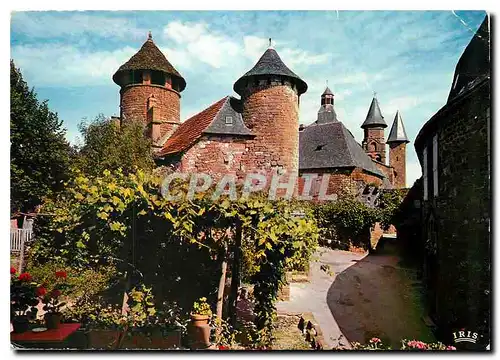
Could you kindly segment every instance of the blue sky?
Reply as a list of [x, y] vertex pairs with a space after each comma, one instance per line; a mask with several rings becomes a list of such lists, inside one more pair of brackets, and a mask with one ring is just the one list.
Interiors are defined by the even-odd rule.
[[364, 120], [375, 90], [387, 125], [386, 135], [399, 108], [409, 137], [407, 169], [407, 185], [411, 186], [420, 175], [420, 169], [412, 143], [422, 125], [446, 102], [455, 66], [461, 54], [485, 16], [483, 11], [367, 11], [220, 11], [58, 12], [42, 12], [15, 12], [11, 19], [11, 56], [30, 85], [35, 87], [40, 99], [48, 99], [50, 108], [58, 113], [67, 128], [67, 137], [72, 143], [79, 142], [77, 126], [84, 118], [91, 119], [102, 113], [108, 116], [119, 114], [119, 87], [110, 80], [113, 73], [139, 49], [151, 30], [155, 42], [188, 83], [181, 100], [181, 121], [185, 120], [228, 94], [236, 95], [231, 87], [241, 75], [252, 67], [267, 47], [269, 37], [273, 38], [273, 45], [287, 66], [307, 82], [309, 89], [300, 99], [300, 123], [309, 124], [315, 120], [326, 81], [335, 94], [335, 106], [339, 118], [350, 130], [359, 143], [362, 139], [361, 125]]

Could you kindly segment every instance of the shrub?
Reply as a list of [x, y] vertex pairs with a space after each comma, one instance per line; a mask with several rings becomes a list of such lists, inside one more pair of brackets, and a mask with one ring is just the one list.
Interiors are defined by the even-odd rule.
[[378, 210], [369, 206], [351, 196], [346, 196], [334, 202], [313, 205], [313, 209], [321, 235], [321, 244], [334, 248], [344, 250], [348, 250], [352, 245], [367, 248], [369, 247], [369, 230], [379, 218]]

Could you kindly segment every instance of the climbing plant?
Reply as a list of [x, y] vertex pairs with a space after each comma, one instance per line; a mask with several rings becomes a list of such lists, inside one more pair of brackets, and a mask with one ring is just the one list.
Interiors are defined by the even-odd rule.
[[[43, 217], [35, 226], [37, 240], [33, 253], [35, 262], [42, 263], [50, 259], [81, 269], [103, 265], [113, 260], [119, 271], [137, 273], [143, 278], [148, 276], [153, 279], [173, 273], [177, 276], [171, 279], [173, 283], [190, 280], [186, 286], [205, 294], [190, 294], [185, 303], [192, 303], [197, 298], [205, 295], [212, 304], [216, 297], [216, 278], [225, 249], [231, 249], [234, 259], [240, 248], [247, 249], [252, 253], [252, 269], [248, 277], [256, 289], [256, 323], [261, 343], [269, 343], [275, 311], [274, 303], [279, 289], [283, 282], [286, 269], [304, 267], [318, 240], [318, 229], [309, 209], [297, 211], [297, 205], [283, 201], [270, 201], [260, 194], [233, 201], [223, 197], [214, 202], [210, 192], [198, 194], [194, 199], [170, 201], [160, 195], [161, 178], [139, 171], [126, 174], [119, 170], [111, 172], [106, 170], [100, 176], [91, 178], [81, 174], [67, 184], [65, 192], [44, 204], [43, 212], [52, 215]], [[184, 265], [169, 257], [171, 248]], [[178, 184], [174, 191], [187, 192], [186, 185]], [[169, 292], [177, 298], [185, 296], [184, 291]], [[183, 265], [186, 272], [176, 273], [177, 267]], [[163, 277], [157, 283], [161, 289], [166, 281]], [[233, 263], [232, 268], [238, 267], [239, 263]]]

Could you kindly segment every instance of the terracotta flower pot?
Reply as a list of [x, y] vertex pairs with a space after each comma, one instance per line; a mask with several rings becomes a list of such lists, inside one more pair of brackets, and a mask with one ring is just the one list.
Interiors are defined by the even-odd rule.
[[211, 329], [208, 323], [209, 323], [210, 316], [207, 315], [191, 314], [191, 325], [189, 330], [191, 349], [207, 349], [210, 345], [210, 337]]
[[12, 319], [13, 332], [16, 333], [23, 333], [29, 330], [29, 321], [27, 315], [22, 315], [24, 316], [17, 316]]
[[44, 316], [44, 318], [47, 329], [55, 329], [59, 328], [61, 319], [61, 314], [59, 313], [46, 313]]

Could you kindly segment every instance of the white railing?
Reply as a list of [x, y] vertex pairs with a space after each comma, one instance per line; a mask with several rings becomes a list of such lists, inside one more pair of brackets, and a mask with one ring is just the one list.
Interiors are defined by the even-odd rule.
[[30, 229], [11, 229], [10, 236], [10, 246], [11, 252], [18, 253], [20, 253], [25, 247], [26, 243], [30, 241], [32, 237], [32, 230]]

